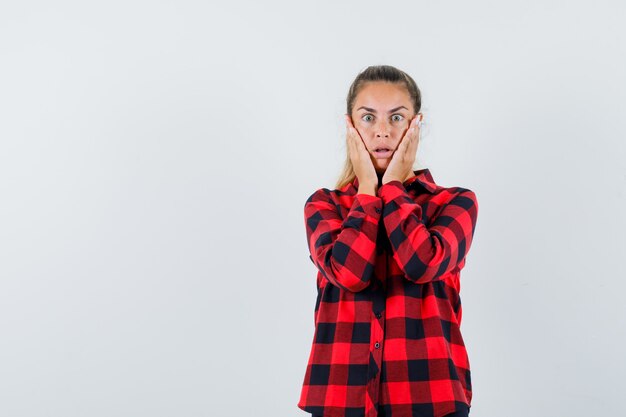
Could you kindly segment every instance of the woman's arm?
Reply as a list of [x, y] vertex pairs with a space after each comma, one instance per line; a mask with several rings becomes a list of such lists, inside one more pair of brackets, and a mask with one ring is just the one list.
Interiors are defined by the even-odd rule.
[[393, 257], [404, 273], [406, 278], [415, 283], [423, 283], [438, 280], [456, 267], [460, 267], [471, 246], [477, 219], [478, 203], [474, 192], [460, 187], [455, 189], [449, 201], [443, 205], [428, 228], [422, 221], [422, 207], [413, 200], [399, 180], [394, 180], [381, 185], [378, 193], [383, 201], [383, 219], [386, 231], [393, 250]]
[[357, 292], [362, 290], [368, 286], [374, 273], [378, 227], [382, 209], [382, 201], [380, 197], [367, 194], [356, 194], [352, 205], [345, 219], [341, 217], [335, 204], [331, 199], [329, 190], [322, 188], [313, 193], [307, 200], [304, 208], [305, 222], [310, 258], [325, 278], [334, 285], [348, 291]]

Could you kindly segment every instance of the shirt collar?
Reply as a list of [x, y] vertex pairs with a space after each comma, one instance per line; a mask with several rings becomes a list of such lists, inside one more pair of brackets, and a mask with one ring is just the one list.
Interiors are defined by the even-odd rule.
[[[403, 182], [403, 186], [407, 189], [411, 187], [418, 186], [420, 185], [430, 193], [434, 193], [437, 188], [429, 168], [425, 168], [413, 171], [414, 175], [408, 179]], [[352, 182], [353, 187], [358, 188], [358, 177], [355, 176]]]

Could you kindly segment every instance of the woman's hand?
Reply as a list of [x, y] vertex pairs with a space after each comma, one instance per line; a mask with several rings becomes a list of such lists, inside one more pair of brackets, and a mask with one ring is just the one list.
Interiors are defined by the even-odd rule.
[[421, 113], [418, 113], [411, 121], [410, 128], [406, 131], [397, 148], [394, 152], [382, 179], [382, 185], [393, 180], [398, 180], [402, 182], [414, 175], [413, 166], [415, 160], [417, 148], [419, 141], [419, 134], [420, 126], [417, 121], [421, 121]]
[[353, 169], [358, 179], [359, 187], [366, 186], [374, 188], [377, 188], [378, 184], [378, 177], [371, 156], [366, 147], [360, 135], [352, 123], [350, 118], [347, 114], [345, 115], [347, 132], [346, 137], [349, 155], [353, 165]]

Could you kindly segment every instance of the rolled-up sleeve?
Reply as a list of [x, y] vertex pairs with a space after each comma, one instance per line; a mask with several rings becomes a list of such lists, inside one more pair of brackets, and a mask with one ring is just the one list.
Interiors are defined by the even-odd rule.
[[421, 283], [442, 279], [443, 276], [457, 267], [461, 269], [472, 242], [477, 219], [478, 205], [475, 193], [468, 189], [457, 187], [445, 191], [448, 201], [441, 204], [441, 208], [435, 213], [428, 226], [422, 222], [422, 207], [409, 195], [402, 182], [395, 180], [383, 184], [378, 191], [383, 203], [383, 221], [392, 249], [394, 259], [409, 281]]
[[382, 214], [382, 199], [377, 196], [366, 194], [356, 194], [347, 215], [343, 218], [336, 203], [332, 201], [329, 190], [322, 188], [313, 193], [307, 200], [304, 207], [304, 213], [307, 239], [311, 260], [330, 283], [345, 290], [356, 292], [360, 291], [368, 286], [374, 273], [376, 254], [376, 242], [379, 222]]

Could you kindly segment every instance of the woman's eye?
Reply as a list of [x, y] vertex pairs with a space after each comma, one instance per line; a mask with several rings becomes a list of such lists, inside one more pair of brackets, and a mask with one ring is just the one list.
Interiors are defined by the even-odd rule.
[[[396, 114], [392, 116], [392, 121], [397, 122], [404, 120], [404, 118], [403, 116], [399, 114]], [[367, 114], [363, 116], [362, 115], [362, 120], [368, 122], [373, 120], [373, 116], [371, 114]]]

